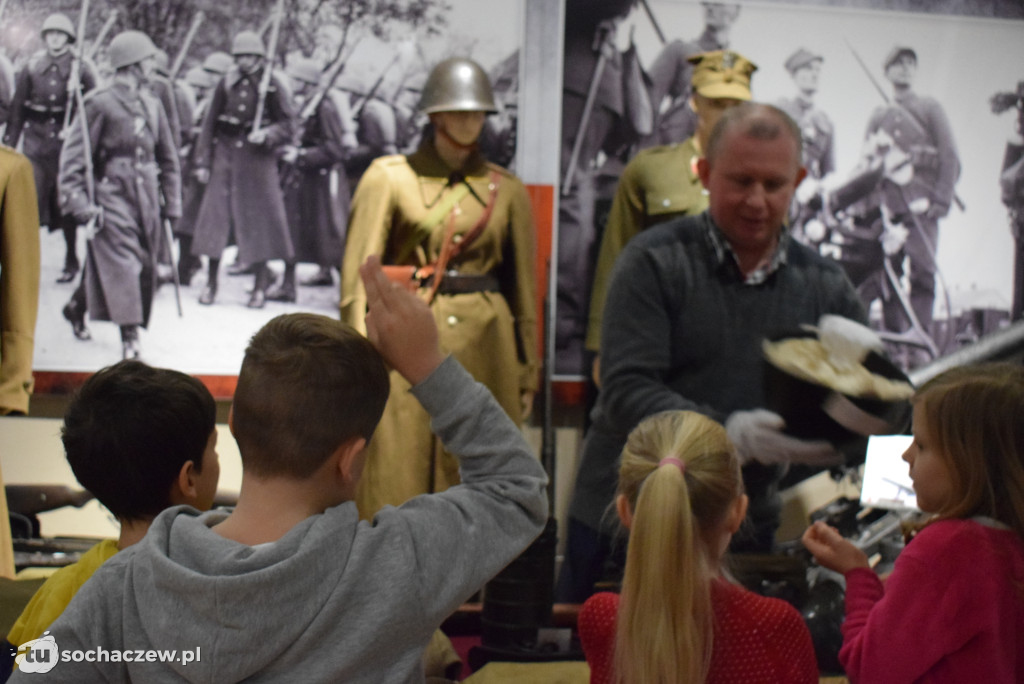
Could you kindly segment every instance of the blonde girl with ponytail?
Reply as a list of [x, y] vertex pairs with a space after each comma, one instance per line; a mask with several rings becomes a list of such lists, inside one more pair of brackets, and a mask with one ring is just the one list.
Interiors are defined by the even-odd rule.
[[721, 561], [731, 538], [745, 518], [747, 504], [737, 455], [722, 425], [696, 412], [670, 411], [650, 416], [632, 431], [622, 452], [615, 509], [630, 535], [621, 594], [597, 593], [585, 602], [578, 620], [581, 642], [591, 670], [591, 684], [665, 684], [755, 681], [794, 684], [819, 681], [811, 637], [797, 610], [780, 600], [758, 596], [726, 581], [721, 572]]

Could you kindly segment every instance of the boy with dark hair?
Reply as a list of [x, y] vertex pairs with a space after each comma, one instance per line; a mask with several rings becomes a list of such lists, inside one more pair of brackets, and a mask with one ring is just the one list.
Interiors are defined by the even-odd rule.
[[[50, 624], [59, 616], [82, 585], [108, 559], [142, 539], [156, 515], [172, 505], [187, 505], [203, 511], [212, 507], [220, 472], [216, 443], [216, 407], [212, 395], [200, 381], [176, 370], [154, 368], [135, 360], [126, 360], [99, 371], [86, 381], [68, 407], [61, 432], [67, 460], [79, 483], [93, 494], [118, 520], [121, 528], [118, 540], [104, 540], [92, 548], [77, 562], [54, 573], [36, 593], [6, 637], [15, 647], [40, 637]], [[10, 648], [3, 648], [3, 661], [10, 668]]]
[[[197, 514], [189, 508], [168, 509], [157, 518], [145, 540], [103, 566], [49, 632], [60, 650], [103, 650], [118, 657], [56, 663], [42, 681], [169, 681], [423, 682], [422, 652], [440, 623], [537, 537], [547, 517], [546, 475], [521, 433], [490, 393], [452, 358], [441, 355], [434, 318], [426, 303], [384, 277], [376, 256], [361, 268], [369, 307], [366, 340], [342, 322], [309, 313], [277, 316], [252, 338], [243, 362], [230, 421], [243, 461], [242, 491], [234, 511]], [[419, 496], [398, 507], [384, 507], [371, 522], [361, 521], [353, 499], [363, 467], [366, 445], [389, 393], [385, 362], [407, 379], [449, 450], [460, 455], [462, 483], [443, 492]]]

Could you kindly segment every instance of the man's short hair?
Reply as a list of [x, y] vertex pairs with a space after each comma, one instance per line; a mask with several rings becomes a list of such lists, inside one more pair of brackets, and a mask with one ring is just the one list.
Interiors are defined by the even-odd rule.
[[721, 150], [722, 144], [726, 136], [732, 129], [736, 129], [739, 134], [761, 140], [775, 140], [781, 135], [788, 135], [796, 147], [796, 158], [798, 165], [802, 157], [802, 135], [798, 124], [782, 110], [770, 104], [751, 102], [744, 102], [725, 111], [716, 123], [709, 136], [705, 156], [711, 165]]
[[368, 340], [351, 326], [325, 316], [306, 313], [294, 313], [275, 317], [253, 336], [247, 348], [239, 375], [232, 408], [232, 425], [244, 468], [258, 477], [283, 476], [299, 479], [309, 477], [342, 444], [354, 438], [370, 438], [380, 419], [389, 393], [388, 372], [380, 355]]
[[61, 434], [67, 459], [79, 483], [89, 491], [121, 521], [149, 519], [169, 506], [172, 487], [183, 465], [191, 459], [200, 473], [203, 467], [203, 456], [216, 422], [216, 405], [209, 391], [199, 380], [179, 371], [151, 367], [137, 360], [126, 360], [103, 369], [91, 376], [78, 391], [67, 409]]

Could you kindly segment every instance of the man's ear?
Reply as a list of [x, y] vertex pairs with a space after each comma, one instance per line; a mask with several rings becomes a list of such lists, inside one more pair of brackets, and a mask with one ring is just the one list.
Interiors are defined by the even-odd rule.
[[707, 189], [710, 172], [710, 165], [706, 157], [700, 157], [697, 161], [697, 172], [698, 176], [701, 181], [703, 186]]
[[227, 423], [232, 437], [235, 437], [235, 432], [233, 424], [233, 402], [229, 408]]
[[798, 187], [807, 175], [807, 170], [805, 166], [800, 166], [798, 170], [797, 175], [795, 181], [794, 188]]
[[632, 521], [633, 514], [627, 498], [624, 494], [618, 494], [615, 501], [616, 505], [616, 509], [621, 523], [626, 529], [630, 529]]

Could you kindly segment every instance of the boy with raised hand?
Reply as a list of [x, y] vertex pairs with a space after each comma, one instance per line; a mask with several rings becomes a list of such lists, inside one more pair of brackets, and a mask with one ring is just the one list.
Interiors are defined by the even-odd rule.
[[[242, 364], [230, 421], [244, 464], [239, 506], [231, 513], [172, 509], [159, 516], [145, 540], [103, 566], [50, 631], [60, 649], [131, 650], [131, 662], [59, 662], [42, 681], [180, 681], [423, 682], [421, 652], [443, 620], [537, 537], [547, 517], [546, 475], [519, 431], [482, 384], [475, 382], [453, 359], [441, 356], [434, 319], [424, 302], [384, 278], [376, 257], [361, 269], [368, 296], [367, 339], [339, 321], [311, 314], [288, 314], [273, 319], [252, 338]], [[385, 361], [406, 377], [446, 445], [461, 458], [462, 484], [444, 492], [416, 497], [398, 508], [384, 507], [371, 522], [361, 521], [352, 498], [363, 466], [363, 452], [383, 409], [389, 387]], [[150, 649], [166, 652], [148, 661], [135, 656]]]

